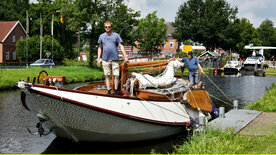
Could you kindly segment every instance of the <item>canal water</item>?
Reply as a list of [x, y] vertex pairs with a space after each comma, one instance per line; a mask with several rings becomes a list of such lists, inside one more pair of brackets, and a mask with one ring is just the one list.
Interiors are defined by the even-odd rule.
[[[68, 154], [77, 153], [103, 153], [107, 154], [118, 153], [150, 153], [154, 151], [158, 153], [167, 153], [173, 151], [173, 145], [181, 144], [187, 136], [187, 133], [159, 140], [153, 141], [130, 143], [85, 143], [77, 144], [65, 139], [57, 138], [52, 134], [48, 135], [41, 138], [37, 135], [30, 135], [25, 127], [29, 127], [33, 131], [35, 131], [35, 126], [38, 121], [36, 117], [34, 116], [21, 105], [20, 100], [20, 90], [15, 91], [5, 92], [0, 92], [0, 153], [3, 154], [7, 153], [10, 154], [34, 154], [45, 153], [49, 154], [54, 153], [64, 153]], [[276, 82], [276, 77], [241, 76], [228, 77], [224, 76], [224, 77], [219, 76], [217, 77], [209, 77], [231, 100], [239, 100], [240, 108], [262, 97], [266, 92], [266, 88], [270, 87], [272, 82]], [[216, 107], [225, 106], [228, 110], [233, 107], [229, 106], [230, 101], [205, 77], [203, 77], [203, 81], [210, 94], [227, 102], [226, 104], [214, 98], [212, 100]], [[66, 87], [74, 87], [78, 85], [74, 84], [73, 85], [69, 85]]]

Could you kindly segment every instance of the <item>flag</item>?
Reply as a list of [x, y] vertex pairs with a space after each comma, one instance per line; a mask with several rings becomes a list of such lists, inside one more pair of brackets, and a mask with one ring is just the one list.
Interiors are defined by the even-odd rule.
[[60, 22], [63, 23], [64, 21], [64, 19], [62, 15], [60, 15]]
[[52, 37], [53, 35], [54, 31], [53, 33], [54, 25], [54, 14], [52, 14], [52, 18], [51, 27], [51, 33]]
[[28, 11], [26, 9], [26, 29], [27, 35], [29, 32], [29, 22]]

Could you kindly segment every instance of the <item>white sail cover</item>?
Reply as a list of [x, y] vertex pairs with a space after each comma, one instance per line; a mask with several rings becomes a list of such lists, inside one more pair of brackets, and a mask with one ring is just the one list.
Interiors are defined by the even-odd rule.
[[137, 80], [138, 78], [139, 84], [139, 88], [156, 87], [154, 88], [165, 86], [167, 86], [174, 83], [176, 80], [175, 76], [174, 78], [175, 70], [176, 70], [180, 68], [182, 66], [184, 66], [184, 63], [179, 62], [178, 60], [174, 60], [169, 62], [166, 68], [161, 74], [156, 77], [152, 77], [151, 75], [146, 74], [142, 74], [133, 72], [132, 75], [136, 77]]

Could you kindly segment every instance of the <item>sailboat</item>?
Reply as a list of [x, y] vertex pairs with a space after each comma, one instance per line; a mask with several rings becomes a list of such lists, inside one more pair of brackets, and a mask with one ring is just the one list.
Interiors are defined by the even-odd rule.
[[[175, 77], [175, 71], [184, 64], [178, 61], [158, 60], [158, 61], [124, 63], [120, 63], [120, 81], [118, 95], [109, 95], [104, 82], [99, 82], [85, 85], [72, 89], [64, 88], [63, 85], [66, 81], [66, 77], [62, 76], [49, 76], [47, 71], [43, 70], [31, 82], [28, 77], [26, 81], [18, 81], [17, 85], [21, 90], [21, 100], [24, 107], [35, 115], [40, 120], [36, 126], [40, 135], [45, 135], [51, 132], [60, 137], [70, 139], [76, 142], [90, 141], [97, 142], [125, 142], [151, 140], [171, 136], [186, 131], [186, 126], [191, 126], [197, 123], [200, 116], [209, 117], [213, 109], [212, 105], [208, 92], [204, 90], [191, 90], [189, 87], [190, 81]], [[163, 70], [162, 74], [152, 77], [151, 72]], [[132, 69], [147, 68], [138, 72], [130, 72]], [[111, 85], [114, 85], [112, 80]]]

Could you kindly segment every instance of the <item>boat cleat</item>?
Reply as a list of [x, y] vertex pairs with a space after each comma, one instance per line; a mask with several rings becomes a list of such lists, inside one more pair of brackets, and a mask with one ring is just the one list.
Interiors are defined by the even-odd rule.
[[16, 83], [16, 84], [19, 88], [23, 89], [28, 88], [30, 88], [31, 85], [23, 80], [21, 82], [21, 80]]

